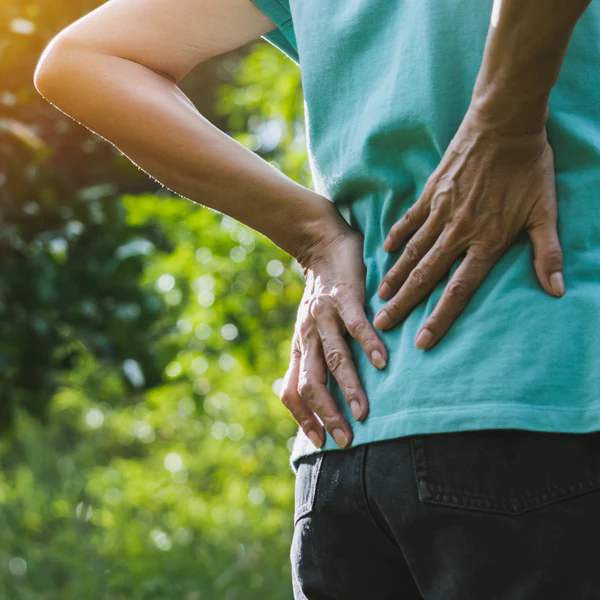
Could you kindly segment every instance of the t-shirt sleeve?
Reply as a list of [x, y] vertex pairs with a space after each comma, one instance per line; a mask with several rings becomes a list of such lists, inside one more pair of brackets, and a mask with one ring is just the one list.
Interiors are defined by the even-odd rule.
[[291, 13], [289, 5], [289, 0], [252, 0], [257, 7], [272, 20], [276, 28], [262, 36], [265, 39], [283, 52], [297, 64], [299, 65], [299, 59], [296, 42]]

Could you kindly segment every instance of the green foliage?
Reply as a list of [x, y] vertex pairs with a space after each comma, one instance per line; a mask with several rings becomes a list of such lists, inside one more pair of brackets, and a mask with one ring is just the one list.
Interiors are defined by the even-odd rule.
[[[287, 367], [295, 313], [304, 285], [295, 261], [260, 234], [218, 212], [168, 194], [108, 144], [52, 107], [32, 88], [33, 68], [48, 38], [100, 2], [53, 2], [6, 0], [0, 7], [7, 39], [0, 49], [0, 202], [3, 225], [0, 235], [0, 425], [0, 600], [127, 599], [291, 599], [289, 556], [293, 522], [293, 476], [287, 460], [297, 425], [277, 399], [278, 390]], [[229, 133], [306, 185], [309, 181], [303, 135], [301, 87], [298, 68], [269, 44], [260, 41], [244, 56], [233, 52], [216, 66], [228, 79], [217, 94], [217, 111], [227, 118]]]
[[218, 88], [215, 112], [227, 118], [228, 132], [238, 141], [265, 158], [295, 180], [309, 188], [312, 184], [307, 155], [304, 122], [304, 101], [302, 93], [300, 69], [286, 56], [269, 43], [260, 42], [253, 45], [251, 52], [231, 66], [233, 77], [232, 83], [222, 85]]
[[[18, 436], [1, 446], [0, 512], [4, 533], [0, 542], [0, 563], [3, 567], [0, 590], [4, 598], [251, 598], [280, 599], [290, 596], [288, 557], [292, 531], [293, 481], [287, 458], [296, 426], [275, 396], [288, 360], [290, 329], [302, 283], [292, 259], [260, 235], [230, 218], [182, 199], [130, 196], [123, 198], [130, 225], [137, 227], [160, 223], [175, 251], [157, 251], [143, 255], [143, 280], [139, 286], [149, 294], [155, 289], [173, 312], [157, 330], [151, 346], [162, 380], [151, 387], [141, 384], [146, 371], [131, 359], [120, 365], [99, 359], [89, 350], [81, 349], [78, 360], [60, 373], [60, 387], [52, 399], [49, 423], [43, 427], [22, 413], [18, 423]], [[23, 577], [6, 576], [20, 565], [14, 556], [25, 559], [28, 570]], [[122, 371], [129, 372], [130, 385], [125, 384]]]
[[[0, 3], [0, 12], [9, 30], [0, 51], [0, 210], [2, 225], [0, 236], [0, 430], [7, 430], [18, 407], [43, 420], [57, 385], [56, 373], [76, 360], [80, 348], [86, 347], [106, 363], [134, 358], [145, 364], [149, 383], [159, 381], [147, 348], [152, 343], [146, 332], [167, 310], [154, 292], [146, 297], [137, 284], [142, 262], [134, 256], [122, 259], [118, 249], [141, 237], [162, 248], [165, 243], [158, 229], [130, 227], [116, 197], [117, 190], [149, 190], [158, 187], [113, 147], [50, 105], [33, 87], [33, 70], [45, 43], [42, 25], [65, 26], [65, 17], [74, 19], [91, 6], [89, 1], [53, 12], [46, 2], [21, 7], [19, 2]], [[131, 310], [137, 311], [135, 318], [130, 317]]]

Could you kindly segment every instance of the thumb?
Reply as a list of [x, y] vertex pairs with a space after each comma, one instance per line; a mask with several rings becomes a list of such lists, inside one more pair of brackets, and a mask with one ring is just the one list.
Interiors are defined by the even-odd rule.
[[559, 297], [563, 296], [565, 292], [563, 273], [563, 255], [558, 236], [556, 222], [556, 218], [546, 218], [527, 228], [533, 246], [534, 260], [534, 269], [543, 288], [548, 294]]

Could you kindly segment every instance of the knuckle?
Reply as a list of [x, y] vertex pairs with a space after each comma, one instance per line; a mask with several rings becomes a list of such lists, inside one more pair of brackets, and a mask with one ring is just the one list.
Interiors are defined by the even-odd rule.
[[358, 389], [353, 385], [349, 384], [344, 386], [344, 395], [347, 402], [349, 403], [354, 400], [359, 400], [358, 391]]
[[314, 321], [311, 319], [304, 319], [299, 325], [298, 329], [299, 333], [299, 337], [304, 340], [313, 333], [315, 329], [314, 325]]
[[490, 237], [486, 235], [479, 238], [476, 243], [473, 243], [471, 248], [469, 249], [471, 253], [477, 260], [481, 261], [486, 257], [494, 253], [496, 244], [494, 242]]
[[324, 351], [326, 362], [330, 370], [335, 373], [342, 368], [346, 361], [346, 357], [336, 348], [329, 348]]
[[435, 184], [431, 191], [431, 198], [430, 205], [436, 204], [438, 206], [449, 204], [451, 204], [457, 195], [457, 189], [456, 184], [453, 179], [452, 179], [447, 176], [442, 176], [435, 179]]
[[459, 237], [453, 232], [448, 233], [443, 233], [440, 237], [438, 242], [440, 251], [442, 255], [452, 254], [456, 254], [460, 246]]
[[358, 317], [353, 317], [355, 318], [350, 319], [346, 326], [348, 331], [352, 337], [356, 337], [361, 335], [365, 331], [367, 326], [365, 322], [362, 318]]
[[331, 433], [338, 427], [343, 428], [343, 420], [340, 414], [329, 409], [322, 409], [318, 415], [327, 430]]
[[492, 245], [493, 250], [501, 250], [507, 247], [510, 243], [512, 237], [507, 230], [502, 229], [494, 234], [491, 239]]
[[439, 251], [442, 256], [458, 254], [458, 245], [455, 240], [449, 237], [440, 238], [439, 245]]
[[324, 403], [315, 408], [314, 411], [321, 420], [326, 429], [330, 431], [339, 426], [343, 426], [345, 421], [336, 405], [333, 403]]
[[411, 283], [415, 288], [420, 290], [427, 289], [430, 284], [430, 278], [424, 269], [420, 268], [421, 269], [414, 269], [410, 277]]
[[441, 326], [441, 319], [436, 315], [432, 314], [428, 319], [424, 326], [424, 327], [430, 331], [435, 335], [439, 330]]
[[447, 289], [447, 293], [451, 300], [458, 302], [466, 300], [469, 296], [470, 291], [468, 287], [464, 281], [460, 280], [456, 280], [449, 283]]
[[409, 208], [403, 217], [403, 221], [405, 225], [412, 229], [416, 227], [417, 225], [416, 212], [413, 208]]
[[302, 352], [300, 334], [298, 333], [293, 337], [291, 352], [292, 358], [298, 360], [301, 356]]
[[280, 399], [283, 405], [289, 410], [295, 403], [297, 397], [292, 391], [286, 390], [281, 394]]
[[450, 208], [448, 200], [448, 193], [444, 191], [441, 191], [432, 195], [430, 205], [430, 212], [435, 218], [439, 218], [448, 214]]
[[308, 433], [310, 430], [315, 428], [312, 413], [303, 411], [302, 414], [295, 415], [296, 424], [297, 422], [305, 433]]
[[298, 388], [298, 394], [304, 399], [308, 398], [312, 398], [315, 394], [316, 389], [316, 385], [310, 380], [305, 379], [299, 383]]
[[545, 256], [548, 261], [554, 265], [555, 264], [559, 266], [559, 269], [562, 265], [563, 259], [563, 252], [560, 246], [556, 245], [550, 247], [546, 249]]
[[315, 320], [320, 318], [324, 313], [326, 309], [326, 304], [321, 298], [317, 297], [312, 297], [309, 303], [309, 313]]
[[390, 319], [394, 320], [394, 319], [398, 318], [399, 314], [399, 302], [398, 298], [394, 297], [384, 306], [385, 311]]
[[496, 227], [483, 234], [478, 243], [481, 248], [488, 253], [495, 253], [503, 249], [509, 245], [511, 240], [511, 237], [509, 233], [505, 228]]
[[469, 248], [469, 252], [471, 256], [472, 265], [476, 266], [480, 266], [486, 263], [495, 252], [491, 245], [487, 245], [479, 241], [477, 243], [473, 243]]
[[418, 263], [422, 257], [414, 241], [410, 240], [406, 245], [404, 251], [406, 256], [411, 263]]

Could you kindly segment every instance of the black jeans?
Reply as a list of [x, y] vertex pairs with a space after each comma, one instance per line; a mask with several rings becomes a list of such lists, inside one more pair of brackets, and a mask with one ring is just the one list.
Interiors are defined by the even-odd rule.
[[290, 554], [295, 600], [567, 600], [600, 599], [600, 432], [581, 434], [536, 432], [523, 430], [481, 430], [404, 437], [311, 455], [302, 459], [296, 477], [295, 530]]

